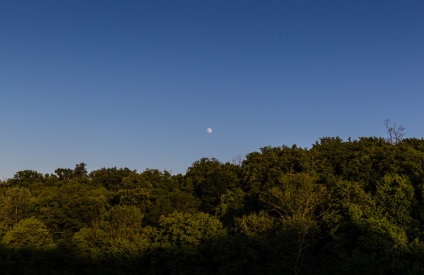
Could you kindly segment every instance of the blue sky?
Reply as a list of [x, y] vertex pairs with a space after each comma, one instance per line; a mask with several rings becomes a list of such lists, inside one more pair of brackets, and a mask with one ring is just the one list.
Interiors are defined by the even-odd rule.
[[[141, 172], [147, 168], [183, 173], [195, 161], [203, 157], [215, 157], [224, 162], [267, 146], [296, 145], [308, 148], [322, 136], [339, 136], [344, 139], [365, 136], [385, 136], [384, 120], [388, 118], [406, 127], [406, 137], [424, 137], [424, 1], [240, 1], [222, 0], [132, 1], [92, 0], [10, 1], [0, 2], [0, 127], [0, 178], [11, 177], [18, 171], [28, 169], [51, 174], [57, 167], [72, 168], [78, 163], [85, 162], [90, 170], [106, 167], [127, 167]], [[205, 131], [209, 126], [215, 130], [210, 135]]]

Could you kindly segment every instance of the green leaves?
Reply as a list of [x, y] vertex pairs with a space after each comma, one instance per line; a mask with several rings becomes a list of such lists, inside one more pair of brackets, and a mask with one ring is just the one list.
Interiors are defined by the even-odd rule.
[[78, 253], [83, 256], [96, 261], [101, 261], [107, 259], [111, 259], [134, 258], [138, 257], [149, 247], [150, 243], [151, 235], [148, 230], [143, 230], [142, 225], [143, 214], [140, 211], [140, 209], [134, 206], [114, 206], [103, 215], [101, 221], [90, 226], [82, 229], [73, 236], [72, 241]]
[[327, 198], [326, 186], [316, 183], [316, 177], [305, 173], [299, 173], [301, 174], [285, 175], [279, 179], [280, 182], [274, 186], [269, 188], [263, 195], [262, 200], [265, 204], [269, 205], [271, 209], [277, 213], [278, 217], [284, 221], [286, 221], [296, 216], [303, 217], [307, 219], [313, 219], [321, 214], [318, 211], [322, 209]]
[[0, 197], [1, 208], [0, 209], [0, 225], [6, 226], [12, 226], [18, 223], [22, 219], [30, 217], [34, 207], [35, 200], [28, 188], [15, 187], [6, 190]]
[[2, 243], [8, 248], [17, 249], [49, 250], [55, 248], [52, 238], [43, 222], [33, 217], [26, 219], [22, 220], [13, 226], [13, 228], [4, 235]]
[[188, 169], [186, 176], [187, 184], [193, 186], [195, 195], [201, 200], [201, 204], [200, 209], [206, 212], [213, 213], [215, 208], [217, 207], [220, 202], [221, 196], [225, 194], [228, 190], [232, 190], [237, 187], [239, 182], [238, 177], [239, 166], [228, 163], [224, 164], [215, 159], [208, 159], [204, 158], [199, 161], [194, 163], [193, 166]]
[[375, 197], [376, 204], [380, 213], [392, 223], [407, 228], [412, 221], [411, 213], [413, 205], [416, 205], [414, 197], [414, 189], [406, 176], [392, 175], [386, 175], [377, 183]]
[[275, 230], [277, 226], [277, 223], [274, 218], [270, 216], [267, 212], [262, 211], [257, 214], [253, 213], [248, 215], [244, 215], [240, 218], [235, 218], [235, 229], [239, 232], [249, 237], [260, 237]]
[[205, 213], [200, 212], [195, 214], [183, 213], [179, 212], [175, 212], [168, 216], [162, 216], [159, 221], [159, 228], [156, 240], [162, 246], [189, 246], [198, 245], [203, 242], [215, 238], [224, 237], [226, 234], [226, 230], [224, 229], [222, 224], [217, 218]]
[[[75, 169], [59, 168], [54, 175], [43, 175], [31, 170], [19, 171], [14, 178], [4, 181], [0, 187], [0, 268], [11, 274], [31, 272], [52, 263], [53, 270], [43, 269], [43, 273], [77, 273], [126, 274], [141, 273], [164, 274], [204, 274], [211, 273], [233, 274], [242, 271], [254, 274], [421, 274], [424, 269], [424, 194], [424, 139], [404, 139], [393, 145], [381, 138], [365, 137], [346, 142], [339, 138], [324, 137], [310, 149], [295, 146], [266, 147], [247, 155], [245, 160], [237, 165], [206, 158], [194, 162], [185, 175], [172, 175], [168, 172], [150, 169], [141, 173], [127, 168], [104, 168], [87, 173], [84, 162], [76, 165]], [[32, 257], [32, 253], [39, 253], [43, 257]]]
[[87, 226], [98, 218], [106, 209], [108, 205], [107, 198], [107, 191], [102, 188], [95, 188], [77, 183], [67, 183], [59, 187], [53, 187], [45, 188], [38, 198], [36, 206], [36, 211], [38, 216], [55, 234], [59, 234], [66, 238], [70, 238], [74, 232]]

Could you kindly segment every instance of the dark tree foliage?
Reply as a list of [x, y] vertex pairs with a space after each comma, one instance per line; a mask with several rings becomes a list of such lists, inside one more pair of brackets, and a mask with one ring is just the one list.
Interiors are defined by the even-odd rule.
[[228, 190], [233, 190], [238, 187], [239, 183], [238, 174], [240, 167], [233, 164], [227, 163], [224, 164], [215, 159], [210, 159], [204, 158], [199, 161], [195, 162], [188, 170], [185, 177], [188, 185], [192, 186], [195, 195], [200, 199], [201, 203], [200, 210], [210, 213], [213, 213], [220, 202], [221, 196], [225, 194]]
[[300, 148], [296, 146], [266, 147], [246, 155], [245, 159], [237, 163], [223, 163], [215, 159], [204, 158], [194, 162], [185, 175], [150, 169], [140, 172], [126, 168], [104, 168], [88, 173], [85, 163], [79, 163], [73, 168], [59, 168], [52, 174], [44, 175], [32, 170], [18, 171], [13, 178], [2, 181], [0, 185], [0, 274], [241, 274], [381, 274], [424, 274], [424, 140], [415, 138], [403, 139], [402, 128], [388, 125], [392, 138], [365, 137], [344, 141], [338, 137], [323, 137], [309, 148]]
[[119, 169], [115, 167], [113, 168], [103, 168], [98, 170], [92, 171], [89, 175], [92, 184], [94, 185], [101, 186], [110, 190], [116, 191], [123, 187], [122, 180], [127, 177], [136, 173], [136, 170], [131, 170], [127, 168], [121, 168]]
[[28, 186], [32, 184], [42, 182], [44, 181], [44, 177], [42, 174], [32, 170], [23, 170], [25, 171], [20, 171], [15, 174], [13, 178], [9, 180], [9, 183], [15, 185], [23, 186]]

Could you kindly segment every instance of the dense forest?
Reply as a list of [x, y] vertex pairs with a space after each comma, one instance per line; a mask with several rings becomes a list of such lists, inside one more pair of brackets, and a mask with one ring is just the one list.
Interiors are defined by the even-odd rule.
[[375, 137], [366, 137], [345, 141], [337, 137], [324, 137], [309, 148], [300, 148], [296, 146], [266, 147], [248, 154], [239, 162], [223, 163], [216, 159], [203, 158], [193, 163], [184, 174], [173, 175], [166, 171], [150, 170], [139, 172], [126, 168], [105, 168], [88, 172], [84, 163], [77, 164], [74, 168], [59, 168], [52, 174], [43, 174], [30, 170], [21, 171], [0, 183], [0, 274], [240, 274], [401, 274], [424, 274], [424, 140], [413, 138], [394, 141]]

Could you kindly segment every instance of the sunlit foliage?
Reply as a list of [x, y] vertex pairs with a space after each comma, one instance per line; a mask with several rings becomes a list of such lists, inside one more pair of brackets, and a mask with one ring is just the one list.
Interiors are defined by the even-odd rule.
[[248, 274], [424, 274], [424, 139], [390, 139], [367, 137], [345, 141], [337, 137], [323, 137], [309, 148], [300, 148], [296, 146], [266, 147], [250, 153], [238, 163], [223, 163], [215, 159], [204, 158], [193, 163], [184, 175], [151, 169], [141, 172], [125, 168], [105, 168], [88, 172], [84, 163], [77, 164], [74, 168], [57, 168], [54, 173], [44, 175], [32, 170], [18, 171], [13, 178], [2, 181], [0, 187], [0, 273], [15, 274], [237, 274], [241, 271]]

